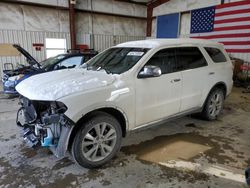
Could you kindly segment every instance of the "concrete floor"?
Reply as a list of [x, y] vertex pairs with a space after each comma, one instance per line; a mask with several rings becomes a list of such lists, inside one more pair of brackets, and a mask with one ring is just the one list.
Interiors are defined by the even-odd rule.
[[250, 94], [243, 94], [239, 88], [234, 88], [233, 92], [226, 101], [224, 113], [219, 120], [211, 122], [204, 121], [190, 117], [186, 117], [155, 127], [131, 133], [123, 141], [124, 146], [118, 154], [116, 158], [106, 165], [99, 169], [89, 170], [78, 166], [71, 161], [70, 156], [61, 160], [57, 160], [49, 151], [45, 149], [35, 150], [27, 148], [20, 137], [18, 128], [15, 124], [15, 118], [18, 107], [18, 99], [6, 99], [4, 95], [0, 95], [0, 187], [115, 187], [186, 187], [230, 187], [234, 188], [241, 187], [247, 187], [244, 181], [244, 169], [250, 165]]

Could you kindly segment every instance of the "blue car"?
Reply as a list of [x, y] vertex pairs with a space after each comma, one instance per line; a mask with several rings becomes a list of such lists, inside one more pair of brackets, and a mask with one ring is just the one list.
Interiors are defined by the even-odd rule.
[[78, 50], [74, 50], [69, 53], [61, 54], [54, 57], [49, 58], [41, 62], [39, 62], [20, 46], [18, 45], [13, 45], [14, 49], [15, 48], [26, 57], [26, 60], [28, 64], [28, 66], [26, 66], [19, 64], [17, 68], [18, 69], [4, 70], [2, 80], [3, 84], [3, 92], [6, 94], [16, 95], [18, 94], [15, 89], [15, 86], [22, 81], [27, 78], [34, 75], [50, 71], [64, 69], [73, 68], [77, 67], [81, 65], [96, 55], [98, 52], [91, 50], [81, 52]]

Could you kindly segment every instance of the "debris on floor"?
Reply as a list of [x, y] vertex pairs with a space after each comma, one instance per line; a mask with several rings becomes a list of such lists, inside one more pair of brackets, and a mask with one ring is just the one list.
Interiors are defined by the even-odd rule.
[[223, 187], [242, 188], [246, 187], [245, 169], [250, 166], [250, 147], [249, 142], [250, 128], [249, 124], [250, 120], [250, 95], [246, 93], [242, 93], [242, 89], [238, 88], [234, 88], [232, 93], [226, 101], [223, 114], [218, 120], [211, 122], [201, 120], [189, 116], [141, 131], [131, 132], [123, 141], [123, 147], [116, 157], [109, 163], [98, 169], [89, 170], [76, 165], [69, 156], [59, 160], [46, 149], [40, 149], [36, 151], [25, 146], [19, 134], [19, 130], [15, 124], [15, 116], [18, 100], [14, 99], [0, 98], [0, 187], [101, 187], [207, 187]]

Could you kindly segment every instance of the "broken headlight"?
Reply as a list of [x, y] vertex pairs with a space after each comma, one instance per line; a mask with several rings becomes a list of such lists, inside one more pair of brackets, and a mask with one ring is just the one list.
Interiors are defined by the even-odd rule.
[[61, 114], [65, 113], [67, 109], [66, 104], [65, 106], [62, 102], [56, 101], [55, 102], [51, 102], [50, 106], [51, 110], [51, 114]]

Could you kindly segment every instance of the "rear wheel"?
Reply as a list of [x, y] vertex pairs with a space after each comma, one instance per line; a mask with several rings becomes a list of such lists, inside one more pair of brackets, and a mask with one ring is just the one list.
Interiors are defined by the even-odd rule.
[[206, 103], [202, 112], [202, 117], [203, 117], [208, 120], [213, 120], [217, 119], [217, 118], [222, 112], [223, 111], [224, 99], [225, 98], [224, 93], [222, 89], [217, 88], [210, 92], [210, 93], [206, 101]]
[[72, 148], [72, 153], [73, 157], [78, 164], [84, 167], [88, 168], [92, 168], [97, 167], [102, 165], [111, 159], [119, 150], [121, 146], [122, 132], [121, 127], [118, 121], [112, 116], [106, 113], [101, 112], [97, 112], [89, 121], [85, 123], [77, 134], [74, 140]]

